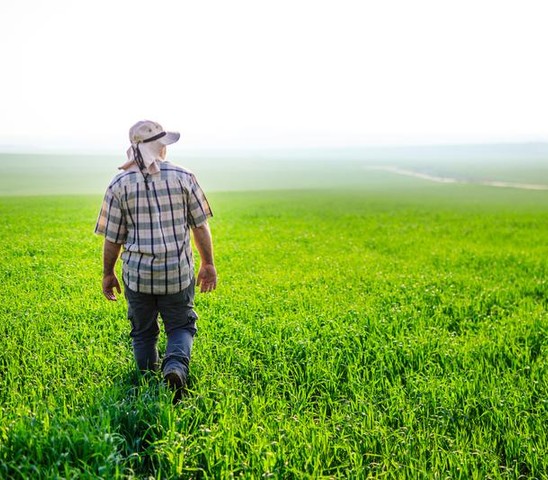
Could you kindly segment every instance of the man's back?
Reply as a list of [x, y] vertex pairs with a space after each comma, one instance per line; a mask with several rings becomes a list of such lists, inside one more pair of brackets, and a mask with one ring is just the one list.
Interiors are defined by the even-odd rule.
[[137, 168], [120, 173], [111, 181], [106, 193], [97, 225], [96, 231], [104, 233], [106, 239], [114, 243], [124, 243], [124, 251], [121, 256], [124, 263], [123, 279], [132, 290], [154, 294], [167, 294], [179, 292], [191, 282], [193, 277], [193, 262], [190, 238], [190, 229], [203, 225], [212, 214], [209, 204], [194, 175], [190, 171], [169, 162], [159, 162], [160, 171], [145, 178]]

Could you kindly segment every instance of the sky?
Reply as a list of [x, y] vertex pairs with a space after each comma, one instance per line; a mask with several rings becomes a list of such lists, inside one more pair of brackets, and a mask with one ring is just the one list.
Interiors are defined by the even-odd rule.
[[0, 7], [0, 49], [3, 66], [0, 78], [0, 148], [127, 149], [129, 127], [139, 120], [150, 119], [182, 134], [181, 142], [188, 148], [334, 147], [380, 145], [540, 141], [548, 141], [548, 64], [546, 60], [548, 4], [545, 0], [331, 0], [229, 0], [160, 0], [155, 2], [139, 0], [5, 0]]

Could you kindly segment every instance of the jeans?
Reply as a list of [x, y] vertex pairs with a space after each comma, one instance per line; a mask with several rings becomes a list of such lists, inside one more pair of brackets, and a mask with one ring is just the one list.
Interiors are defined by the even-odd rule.
[[158, 314], [162, 318], [167, 339], [166, 351], [161, 366], [164, 377], [168, 372], [176, 371], [185, 381], [188, 375], [193, 339], [197, 330], [196, 325], [197, 315], [193, 309], [194, 303], [194, 279], [189, 286], [179, 293], [166, 295], [155, 295], [136, 292], [131, 290], [125, 284], [125, 295], [128, 305], [128, 318], [131, 323], [131, 333], [134, 355], [138, 367], [142, 372], [158, 370], [160, 366], [157, 346], [160, 330], [158, 320]]

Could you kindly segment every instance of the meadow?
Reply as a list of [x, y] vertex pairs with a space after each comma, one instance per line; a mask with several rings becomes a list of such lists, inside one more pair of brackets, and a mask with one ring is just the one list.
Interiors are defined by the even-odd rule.
[[195, 341], [188, 394], [176, 407], [159, 378], [141, 378], [134, 370], [124, 299], [110, 304], [101, 296], [101, 239], [92, 234], [101, 194], [66, 195], [63, 184], [50, 196], [34, 187], [33, 194], [0, 196], [0, 339], [0, 478], [18, 479], [145, 478], [387, 478], [481, 479], [548, 478], [548, 287], [546, 275], [548, 235], [548, 192], [461, 185], [442, 185], [365, 169], [351, 161], [344, 170], [319, 161], [313, 169], [294, 164], [286, 184], [273, 181], [286, 172], [274, 169], [260, 177], [233, 180], [255, 187], [208, 194], [215, 216], [211, 221], [220, 283], [215, 293], [196, 297], [200, 328]]

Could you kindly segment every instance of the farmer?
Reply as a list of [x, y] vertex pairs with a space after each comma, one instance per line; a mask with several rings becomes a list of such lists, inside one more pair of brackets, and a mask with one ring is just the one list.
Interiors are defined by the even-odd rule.
[[[128, 161], [119, 168], [123, 171], [114, 177], [106, 191], [94, 233], [104, 235], [102, 292], [108, 300], [116, 301], [115, 291], [121, 293], [120, 284], [114, 270], [115, 265], [123, 245], [121, 257], [123, 262], [122, 276], [128, 308], [134, 354], [137, 365], [142, 372], [158, 370], [160, 366], [157, 345], [159, 334], [158, 314], [162, 319], [167, 337], [167, 348], [160, 367], [166, 383], [175, 391], [175, 400], [179, 399], [187, 379], [197, 316], [193, 308], [195, 285], [199, 286], [201, 292], [210, 292], [216, 288], [217, 275], [214, 263], [212, 241], [208, 220], [212, 213], [207, 200], [195, 177], [190, 171], [166, 161], [166, 146], [179, 141], [180, 133], [167, 132], [157, 123], [150, 121], [140, 121], [130, 128], [129, 135], [131, 145], [127, 152]], [[193, 258], [190, 237], [191, 231], [200, 259], [200, 268], [195, 282]]]

